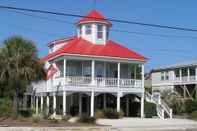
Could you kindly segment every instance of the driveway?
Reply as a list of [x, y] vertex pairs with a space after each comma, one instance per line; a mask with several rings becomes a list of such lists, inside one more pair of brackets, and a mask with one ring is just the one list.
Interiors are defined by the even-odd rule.
[[174, 130], [179, 131], [186, 130], [197, 131], [197, 122], [195, 121], [184, 119], [169, 119], [161, 120], [163, 119], [145, 118], [144, 119], [138, 118], [124, 118], [122, 119], [117, 120], [103, 119], [99, 119], [97, 122], [97, 124], [104, 125], [109, 125], [116, 129], [120, 131], [139, 131], [169, 131]]

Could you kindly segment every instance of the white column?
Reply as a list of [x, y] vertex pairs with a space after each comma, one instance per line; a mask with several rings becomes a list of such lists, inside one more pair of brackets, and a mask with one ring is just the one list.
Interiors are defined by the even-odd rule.
[[179, 71], [180, 81], [182, 81], [182, 69], [180, 67]]
[[38, 96], [36, 96], [36, 113], [38, 116]]
[[63, 72], [64, 82], [62, 83], [66, 84], [66, 62], [67, 62], [65, 58], [64, 57], [63, 66]]
[[118, 91], [117, 96], [117, 112], [120, 112], [120, 95]]
[[103, 97], [103, 106], [105, 110], [106, 108], [106, 94], [104, 92]]
[[63, 116], [66, 116], [66, 91], [63, 91]]
[[53, 115], [55, 118], [56, 114], [56, 94], [54, 92], [53, 97]]
[[79, 116], [81, 116], [82, 112], [82, 97], [80, 92], [79, 94]]
[[49, 114], [49, 105], [50, 107], [49, 102], [49, 96], [47, 94], [46, 98], [46, 102], [47, 110], [47, 114]]
[[93, 117], [94, 115], [94, 92], [92, 90], [91, 95], [91, 109], [90, 116]]
[[142, 68], [141, 71], [142, 81], [142, 85], [141, 83], [142, 87], [144, 93], [144, 65], [142, 63], [141, 68]]
[[91, 79], [93, 84], [94, 84], [95, 72], [95, 62], [96, 61], [92, 60], [91, 71]]
[[172, 79], [174, 83], [175, 80], [175, 71], [172, 71]]
[[118, 83], [116, 84], [120, 85], [120, 64], [119, 62], [117, 67], [118, 75]]
[[190, 81], [190, 68], [188, 66], [187, 71], [187, 75], [188, 73], [187, 80], [188, 81]]
[[43, 110], [43, 96], [41, 96], [41, 113]]
[[197, 82], [197, 66], [195, 69], [195, 79]]
[[142, 93], [141, 100], [141, 118], [144, 118], [144, 93]]

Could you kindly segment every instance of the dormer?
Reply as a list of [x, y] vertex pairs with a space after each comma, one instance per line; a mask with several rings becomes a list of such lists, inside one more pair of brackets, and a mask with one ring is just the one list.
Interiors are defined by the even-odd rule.
[[107, 20], [107, 19], [95, 10], [91, 10], [87, 15], [83, 17], [76, 23], [77, 31], [77, 36], [82, 38], [88, 41], [89, 41], [94, 44], [104, 45], [108, 39], [109, 28], [113, 25]]

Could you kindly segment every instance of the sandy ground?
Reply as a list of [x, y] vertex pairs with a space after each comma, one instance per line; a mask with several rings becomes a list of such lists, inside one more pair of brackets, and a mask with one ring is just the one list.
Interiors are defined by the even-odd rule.
[[[97, 120], [97, 124], [101, 125], [100, 126], [94, 125], [70, 125], [65, 123], [61, 123], [58, 128], [58, 125], [53, 123], [48, 127], [36, 127], [33, 125], [34, 126], [24, 127], [0, 127], [0, 131], [197, 131], [197, 122], [195, 121], [183, 119], [168, 119], [164, 120], [158, 119], [152, 119], [129, 118], [125, 118], [117, 120], [101, 119]], [[49, 123], [44, 126], [46, 126], [51, 123]]]

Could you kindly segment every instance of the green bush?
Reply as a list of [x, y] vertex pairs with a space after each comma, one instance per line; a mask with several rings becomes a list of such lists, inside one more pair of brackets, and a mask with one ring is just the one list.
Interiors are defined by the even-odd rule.
[[144, 109], [145, 117], [148, 118], [152, 118], [153, 116], [157, 116], [156, 105], [153, 103], [145, 102]]
[[12, 103], [10, 99], [8, 98], [2, 98], [4, 99], [0, 99], [0, 116], [7, 116], [8, 117], [12, 115], [13, 114], [12, 111]]
[[197, 111], [197, 100], [189, 100], [185, 101], [185, 113], [188, 113], [189, 114], [195, 111]]
[[33, 112], [33, 110], [29, 109], [20, 109], [18, 113], [19, 113], [19, 115], [24, 117], [28, 117], [32, 116]]
[[84, 123], [90, 123], [94, 124], [96, 120], [94, 117], [91, 117], [87, 114], [82, 114], [78, 120], [79, 122]]
[[37, 115], [33, 115], [32, 118], [33, 123], [37, 123], [40, 122], [41, 118], [41, 117]]
[[95, 113], [95, 117], [98, 119], [99, 118], [104, 118], [105, 116], [103, 111], [101, 110], [97, 110]]
[[117, 119], [122, 118], [124, 114], [123, 111], [117, 112], [115, 109], [109, 108], [103, 110], [104, 117], [111, 119]]
[[197, 111], [195, 111], [191, 113], [189, 117], [190, 119], [197, 120]]

